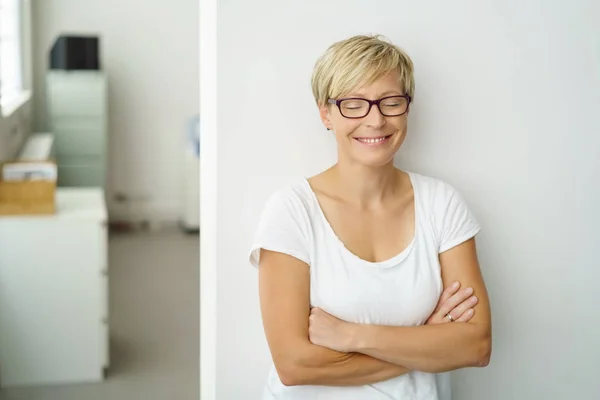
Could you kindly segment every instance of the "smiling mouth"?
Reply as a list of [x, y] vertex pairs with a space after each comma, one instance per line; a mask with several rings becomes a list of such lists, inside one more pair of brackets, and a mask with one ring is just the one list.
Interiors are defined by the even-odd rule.
[[363, 144], [370, 145], [376, 145], [381, 144], [387, 141], [392, 135], [386, 135], [388, 136], [372, 137], [365, 137], [363, 138], [359, 137], [355, 137], [354, 139], [359, 142]]

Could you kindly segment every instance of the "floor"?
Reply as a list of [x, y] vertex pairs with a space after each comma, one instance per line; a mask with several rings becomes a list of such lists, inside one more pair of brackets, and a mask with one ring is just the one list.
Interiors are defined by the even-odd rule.
[[109, 250], [109, 267], [111, 346], [111, 362], [106, 381], [102, 383], [0, 389], [0, 400], [197, 400], [199, 396], [199, 240], [197, 235], [186, 235], [174, 229], [151, 233], [122, 233], [111, 235]]

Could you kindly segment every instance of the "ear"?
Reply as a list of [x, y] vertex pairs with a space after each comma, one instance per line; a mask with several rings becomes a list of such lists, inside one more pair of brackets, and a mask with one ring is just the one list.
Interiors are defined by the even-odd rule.
[[321, 120], [324, 125], [328, 130], [332, 130], [333, 129], [331, 121], [331, 115], [330, 110], [328, 106], [320, 106], [319, 109], [319, 113]]

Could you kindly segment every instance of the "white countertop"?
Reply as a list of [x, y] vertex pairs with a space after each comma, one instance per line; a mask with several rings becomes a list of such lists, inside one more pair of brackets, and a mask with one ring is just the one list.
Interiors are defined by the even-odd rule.
[[0, 224], [4, 221], [25, 220], [37, 219], [35, 220], [52, 219], [95, 219], [107, 222], [108, 216], [104, 192], [103, 188], [95, 187], [58, 187], [56, 191], [56, 214], [50, 215], [13, 215], [0, 217]]

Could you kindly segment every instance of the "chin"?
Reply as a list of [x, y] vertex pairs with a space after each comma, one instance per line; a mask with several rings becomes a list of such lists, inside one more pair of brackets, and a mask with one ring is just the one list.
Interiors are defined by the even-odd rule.
[[386, 166], [393, 163], [395, 154], [390, 155], [378, 157], [372, 157], [374, 156], [369, 157], [361, 156], [354, 157], [355, 163], [366, 167], [373, 168], [378, 168]]
[[372, 168], [376, 168], [383, 167], [391, 163], [393, 164], [395, 156], [399, 149], [395, 146], [387, 149], [381, 149], [378, 151], [353, 151], [351, 155], [351, 159], [357, 164]]

